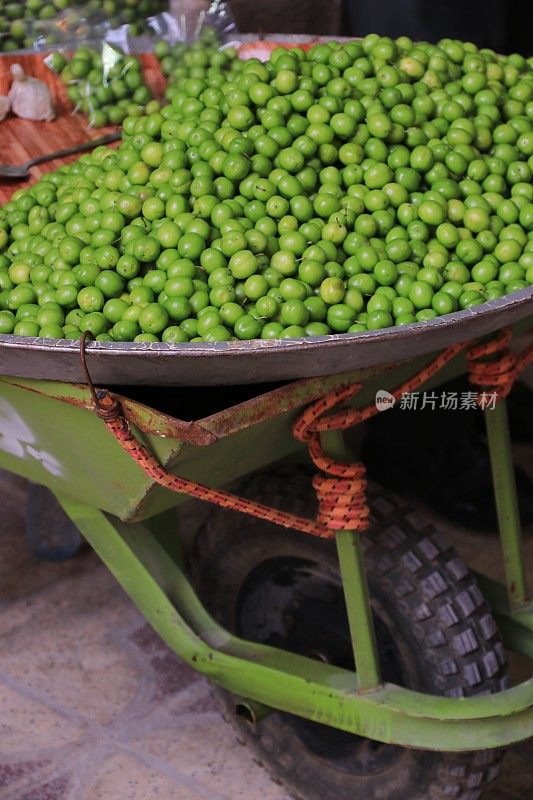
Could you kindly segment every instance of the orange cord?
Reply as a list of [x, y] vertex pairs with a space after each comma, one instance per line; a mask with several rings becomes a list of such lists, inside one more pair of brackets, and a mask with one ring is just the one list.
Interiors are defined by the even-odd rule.
[[207, 487], [199, 483], [175, 476], [166, 471], [141, 442], [134, 436], [126, 419], [122, 416], [119, 404], [107, 393], [99, 397], [99, 407], [97, 412], [120, 445], [133, 459], [156, 483], [170, 490], [212, 503], [217, 506], [241, 512], [287, 528], [294, 529], [320, 537], [327, 538], [331, 535], [329, 530], [313, 520], [302, 518], [223, 491]]
[[[334, 410], [359, 394], [361, 383], [339, 387], [311, 405], [300, 415], [293, 428], [295, 439], [307, 443], [312, 461], [321, 472], [312, 479], [319, 503], [319, 511], [315, 521], [284, 512], [228, 492], [207, 487], [199, 483], [169, 474], [134, 435], [117, 402], [106, 391], [95, 393], [95, 409], [120, 445], [154, 481], [165, 488], [282, 526], [323, 538], [332, 538], [338, 530], [364, 531], [368, 528], [370, 513], [366, 500], [365, 464], [340, 462], [328, 456], [323, 449], [320, 438], [321, 432], [347, 429], [379, 413], [375, 403], [359, 409], [350, 407]], [[506, 328], [489, 342], [471, 347], [467, 354], [470, 377], [474, 384], [484, 388], [491, 388], [501, 399], [508, 394], [516, 377], [533, 359], [533, 347], [528, 348], [522, 355], [516, 356], [509, 348], [512, 333]], [[397, 401], [404, 393], [412, 393], [464, 349], [465, 345], [459, 344], [447, 348], [416, 374], [391, 393]], [[84, 364], [84, 341], [82, 347], [82, 361]]]
[[521, 354], [515, 354], [509, 347], [512, 337], [512, 332], [510, 328], [504, 328], [490, 341], [471, 347], [467, 354], [470, 381], [476, 386], [480, 387], [486, 395], [487, 392], [496, 394], [497, 399], [503, 399], [510, 393], [515, 381], [523, 370], [533, 361], [533, 345], [528, 348]]
[[[365, 466], [361, 463], [342, 463], [328, 457], [324, 451], [320, 438], [320, 432], [349, 429], [379, 413], [377, 406], [372, 404], [359, 409], [347, 408], [328, 415], [336, 407], [357, 395], [361, 388], [361, 384], [353, 384], [333, 391], [313, 404], [303, 412], [293, 427], [294, 436], [300, 441], [307, 443], [312, 461], [327, 476], [317, 475], [313, 481], [319, 502], [318, 521], [332, 530], [346, 530], [365, 531], [369, 525], [370, 512], [366, 500]], [[441, 369], [463, 349], [463, 345], [450, 346], [416, 374], [392, 392], [396, 400], [420, 387], [425, 381]]]

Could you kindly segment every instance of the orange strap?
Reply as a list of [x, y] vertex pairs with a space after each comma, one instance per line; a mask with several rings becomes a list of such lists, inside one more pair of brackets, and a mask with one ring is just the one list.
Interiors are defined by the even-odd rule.
[[[309, 406], [300, 416], [293, 427], [294, 437], [307, 444], [312, 461], [323, 474], [316, 475], [313, 480], [319, 503], [319, 512], [315, 521], [287, 513], [225, 491], [207, 487], [199, 483], [169, 474], [134, 435], [127, 421], [122, 415], [119, 403], [106, 391], [96, 394], [86, 367], [82, 344], [82, 361], [95, 402], [96, 410], [120, 445], [154, 481], [165, 488], [282, 526], [323, 538], [332, 538], [337, 530], [365, 531], [368, 527], [370, 514], [366, 499], [365, 464], [336, 461], [325, 453], [320, 440], [320, 432], [347, 429], [379, 413], [375, 403], [359, 409], [348, 407], [334, 410], [358, 394], [361, 388], [360, 383], [340, 387]], [[516, 377], [533, 359], [533, 346], [518, 357], [509, 350], [511, 332], [506, 329], [494, 339], [484, 344], [472, 347], [467, 354], [471, 382], [486, 389], [491, 388], [501, 399], [508, 394]], [[418, 373], [391, 393], [397, 401], [403, 394], [413, 392], [464, 349], [465, 345], [459, 344], [447, 348]]]
[[[336, 389], [306, 409], [294, 426], [294, 434], [299, 440], [308, 442], [310, 455], [316, 466], [328, 475], [316, 475], [313, 481], [319, 500], [319, 514], [315, 521], [281, 511], [245, 498], [170, 474], [134, 435], [117, 402], [106, 392], [94, 394], [97, 412], [121, 446], [154, 481], [168, 489], [226, 508], [238, 511], [278, 525], [323, 538], [331, 538], [336, 530], [364, 530], [368, 527], [369, 513], [365, 495], [366, 484], [364, 464], [339, 463], [328, 457], [323, 450], [320, 441], [320, 431], [343, 430], [378, 413], [374, 404], [361, 409], [345, 409], [327, 416], [328, 412], [359, 393], [362, 384], [355, 384]], [[463, 347], [457, 345], [449, 348], [438, 356], [416, 376], [407, 381], [393, 393], [398, 398], [404, 393], [415, 389], [452, 359]]]
[[515, 381], [526, 367], [533, 362], [533, 344], [521, 354], [514, 353], [509, 347], [512, 337], [512, 329], [504, 328], [491, 341], [471, 347], [467, 355], [470, 381], [475, 385], [481, 387], [484, 393], [491, 392], [496, 394], [498, 399], [503, 399], [509, 394]]
[[[332, 530], [348, 530], [363, 531], [368, 528], [370, 512], [366, 500], [365, 466], [361, 463], [339, 463], [325, 454], [320, 438], [320, 432], [348, 429], [370, 418], [380, 412], [374, 403], [359, 409], [346, 408], [330, 414], [333, 409], [358, 394], [362, 385], [358, 383], [335, 390], [306, 409], [295, 423], [293, 430], [295, 438], [308, 444], [310, 456], [316, 467], [328, 476], [317, 475], [313, 481], [319, 503], [318, 521]], [[395, 399], [418, 388], [429, 378], [437, 372], [463, 349], [463, 345], [455, 345], [446, 349], [418, 373], [392, 392]]]
[[321, 537], [329, 537], [329, 531], [314, 521], [286, 513], [247, 499], [236, 496], [224, 491], [207, 487], [199, 483], [175, 476], [166, 471], [157, 460], [133, 434], [127, 420], [121, 416], [118, 404], [107, 393], [100, 401], [108, 417], [103, 420], [120, 445], [151, 478], [162, 486], [176, 492], [188, 495], [197, 499], [210, 502], [218, 506], [241, 512], [288, 528], [292, 528]]

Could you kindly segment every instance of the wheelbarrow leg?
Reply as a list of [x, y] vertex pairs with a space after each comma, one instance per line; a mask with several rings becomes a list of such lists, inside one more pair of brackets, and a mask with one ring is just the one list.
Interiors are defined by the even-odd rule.
[[[376, 687], [381, 683], [381, 679], [374, 625], [371, 608], [361, 538], [356, 531], [339, 531], [336, 536], [336, 542], [355, 662], [359, 689], [368, 690]], [[320, 435], [326, 453], [340, 461], [349, 461], [353, 459], [346, 445], [341, 431], [332, 431]]]
[[360, 535], [352, 531], [342, 531], [337, 533], [336, 540], [343, 586], [353, 648], [359, 689], [366, 690], [377, 687], [381, 681], [375, 634], [371, 610]]
[[525, 571], [522, 544], [522, 535], [514, 470], [512, 459], [506, 401], [502, 399], [496, 403], [495, 407], [484, 410], [494, 489], [509, 601], [511, 608], [521, 607], [526, 601], [527, 597]]

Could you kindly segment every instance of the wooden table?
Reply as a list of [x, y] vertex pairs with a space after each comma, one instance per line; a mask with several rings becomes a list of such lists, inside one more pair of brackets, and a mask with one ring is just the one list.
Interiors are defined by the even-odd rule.
[[[0, 95], [7, 95], [11, 83], [10, 66], [19, 62], [27, 74], [45, 81], [49, 85], [58, 113], [57, 118], [51, 122], [35, 122], [21, 119], [11, 114], [0, 123], [0, 163], [9, 164], [17, 164], [25, 162], [34, 157], [82, 142], [100, 137], [117, 130], [117, 125], [97, 129], [89, 127], [87, 118], [80, 114], [72, 114], [73, 106], [66, 94], [65, 88], [59, 77], [50, 71], [44, 62], [44, 54], [33, 55], [0, 55]], [[43, 175], [79, 158], [79, 154], [65, 159], [51, 161], [34, 167], [31, 172], [32, 176], [30, 180], [22, 182], [0, 181], [0, 204], [6, 202], [17, 189], [24, 188], [34, 183]], [[166, 84], [165, 80], [160, 71], [157, 59], [151, 54], [142, 54], [141, 58], [145, 80], [152, 90], [156, 97], [162, 97]]]
[[[2, 163], [11, 164], [23, 163], [36, 156], [91, 139], [95, 139], [106, 134], [118, 130], [116, 126], [95, 129], [87, 127], [87, 120], [80, 115], [65, 114], [52, 122], [34, 122], [11, 117], [0, 123], [0, 159]], [[50, 161], [32, 168], [30, 181], [4, 181], [0, 179], [0, 204], [6, 202], [15, 191], [35, 183], [43, 174], [57, 169], [64, 164], [69, 163], [80, 157], [80, 154], [66, 158]]]

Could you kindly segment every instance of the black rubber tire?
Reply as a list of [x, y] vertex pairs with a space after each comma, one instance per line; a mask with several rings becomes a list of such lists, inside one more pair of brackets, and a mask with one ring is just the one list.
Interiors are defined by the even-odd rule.
[[[365, 554], [374, 614], [386, 625], [406, 667], [410, 687], [430, 694], [457, 697], [499, 692], [507, 686], [506, 657], [493, 617], [469, 570], [434, 528], [398, 500], [371, 486], [369, 494], [372, 513], [370, 530], [365, 536]], [[504, 750], [452, 754], [392, 748], [400, 756], [383, 770], [369, 774], [350, 774], [311, 750], [295, 730], [296, 717], [277, 711], [253, 728], [235, 716], [232, 696], [218, 688], [214, 689], [226, 706], [226, 716], [237, 728], [273, 776], [297, 796], [309, 800], [439, 800], [476, 800], [496, 777]], [[335, 544], [217, 508], [210, 514], [197, 537], [192, 555], [191, 571], [200, 598], [217, 621], [232, 632], [243, 635], [239, 619], [242, 592], [254, 571], [273, 559], [301, 559], [327, 579], [340, 583]], [[308, 472], [295, 468], [283, 468], [274, 473], [258, 474], [240, 487], [238, 493], [305, 516], [313, 515], [315, 502]]]

